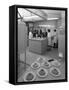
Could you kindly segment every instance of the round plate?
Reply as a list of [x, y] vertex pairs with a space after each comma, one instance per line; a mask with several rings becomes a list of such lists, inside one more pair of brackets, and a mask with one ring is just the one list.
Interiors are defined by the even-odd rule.
[[31, 64], [31, 67], [34, 69], [38, 69], [40, 66], [41, 65], [37, 62], [35, 62]]
[[48, 75], [48, 71], [45, 69], [41, 67], [41, 68], [38, 69], [37, 74], [39, 77], [43, 78], [47, 76]]
[[59, 69], [55, 67], [51, 67], [53, 68], [50, 68], [50, 73], [52, 76], [56, 76], [56, 77], [61, 75], [61, 73]]
[[42, 64], [45, 60], [46, 59], [42, 57], [38, 57], [40, 58], [37, 58], [38, 63]]
[[34, 81], [36, 78], [36, 74], [34, 72], [30, 71], [28, 72], [26, 72], [24, 76], [24, 81]]
[[62, 64], [58, 61], [56, 60], [52, 62], [52, 65], [56, 66], [60, 66]]
[[51, 63], [47, 62], [49, 61], [44, 61], [46, 62], [42, 63], [42, 66], [46, 68], [50, 68], [51, 67]]

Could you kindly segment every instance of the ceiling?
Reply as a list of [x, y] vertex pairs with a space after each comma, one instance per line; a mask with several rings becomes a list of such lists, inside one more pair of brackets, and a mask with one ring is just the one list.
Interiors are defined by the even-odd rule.
[[32, 21], [32, 22], [44, 20], [56, 20], [61, 18], [61, 13], [64, 11], [54, 10], [50, 10], [36, 9], [32, 9], [24, 8], [26, 9], [22, 8], [18, 8], [18, 19], [21, 19], [26, 22]]

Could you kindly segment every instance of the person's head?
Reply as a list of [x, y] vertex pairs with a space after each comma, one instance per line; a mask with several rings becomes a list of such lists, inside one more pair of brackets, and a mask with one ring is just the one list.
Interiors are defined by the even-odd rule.
[[48, 29], [48, 32], [50, 32], [50, 29]]
[[56, 29], [54, 29], [54, 32], [56, 32]]

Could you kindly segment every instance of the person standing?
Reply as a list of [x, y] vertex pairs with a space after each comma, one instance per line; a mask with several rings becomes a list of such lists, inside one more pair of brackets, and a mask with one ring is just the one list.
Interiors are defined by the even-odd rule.
[[54, 37], [53, 41], [54, 47], [56, 47], [57, 41], [57, 32], [55, 28], [54, 33]]
[[29, 34], [29, 38], [30, 40], [33, 36], [32, 31], [30, 31]]
[[48, 46], [51, 46], [51, 32], [49, 28], [48, 31]]

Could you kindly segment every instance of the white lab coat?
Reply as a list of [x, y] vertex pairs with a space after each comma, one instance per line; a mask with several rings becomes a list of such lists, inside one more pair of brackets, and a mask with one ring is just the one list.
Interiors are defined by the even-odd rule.
[[57, 43], [57, 34], [58, 33], [54, 32], [54, 36], [53, 43]]
[[30, 40], [33, 36], [32, 32], [29, 32], [29, 38]]
[[48, 32], [48, 45], [51, 46], [51, 32]]

